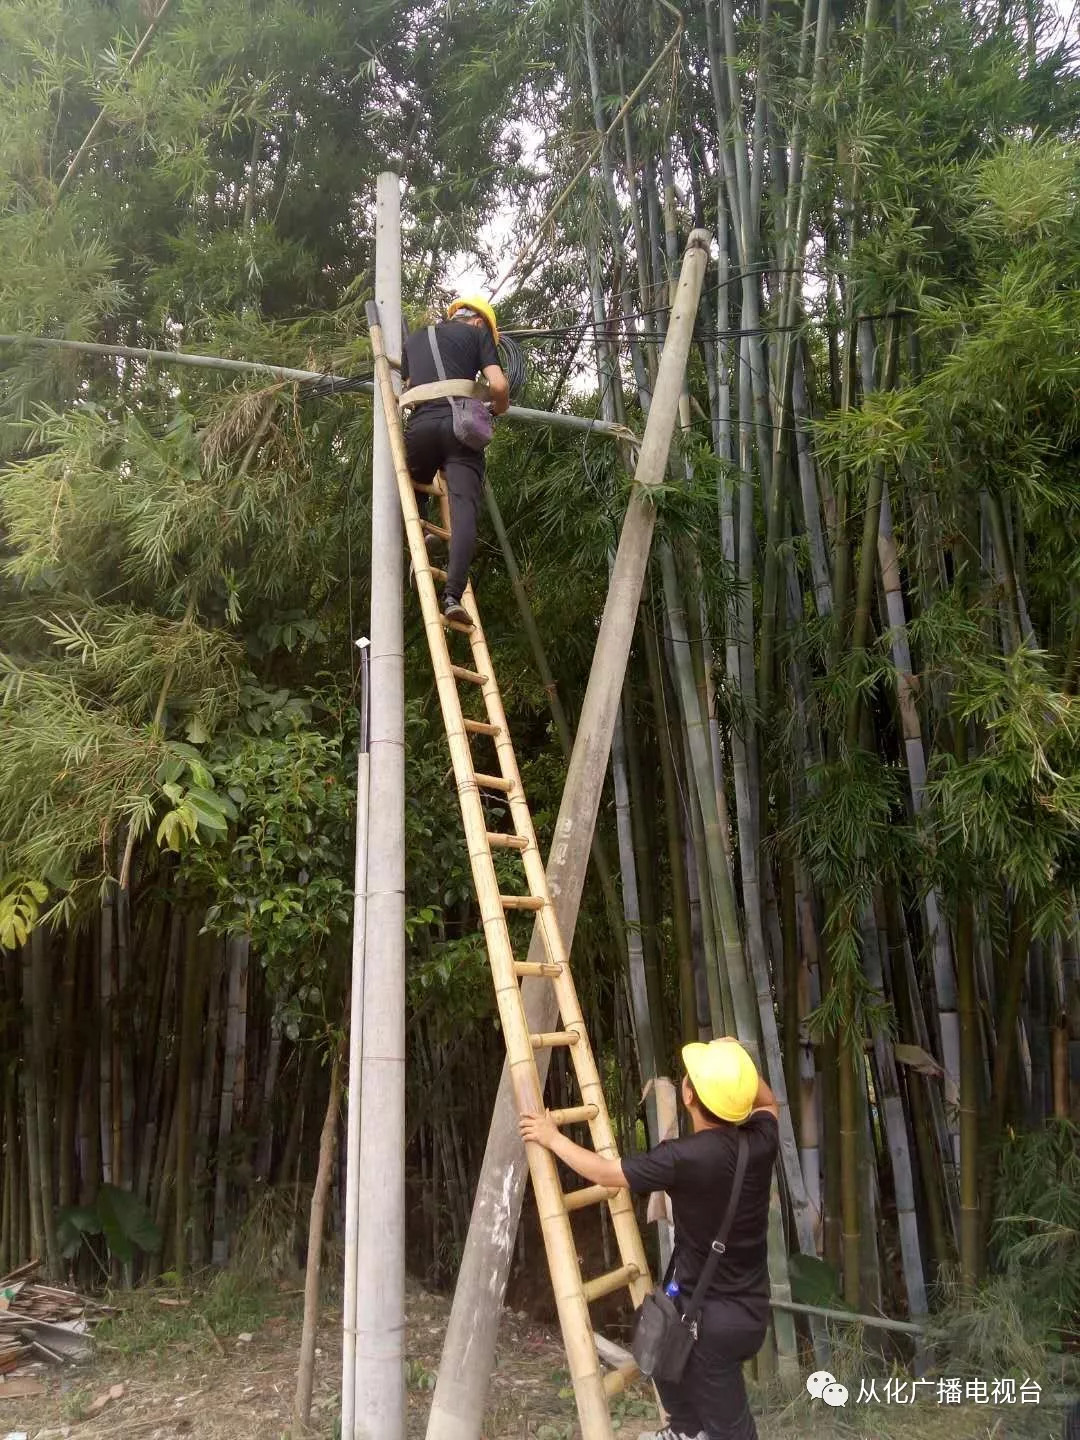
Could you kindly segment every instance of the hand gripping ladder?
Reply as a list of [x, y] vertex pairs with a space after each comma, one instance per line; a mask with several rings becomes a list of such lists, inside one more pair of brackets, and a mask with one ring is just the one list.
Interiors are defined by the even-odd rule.
[[[593, 1146], [600, 1155], [617, 1157], [610, 1119], [548, 886], [499, 691], [471, 585], [462, 599], [473, 625], [448, 622], [441, 613], [434, 581], [446, 575], [430, 565], [424, 535], [450, 539], [449, 503], [440, 476], [426, 491], [440, 497], [443, 524], [435, 525], [421, 519], [407, 465], [402, 425], [376, 306], [367, 305], [378, 393], [386, 421], [411, 558], [441, 705], [518, 1111], [540, 1108], [542, 1101], [534, 1055], [540, 1048], [565, 1047], [572, 1062], [582, 1104], [552, 1114], [560, 1127], [588, 1121]], [[529, 1145], [527, 1158], [584, 1440], [610, 1440], [613, 1435], [607, 1400], [635, 1379], [637, 1369], [631, 1362], [602, 1376], [588, 1310], [589, 1302], [627, 1287], [636, 1307], [651, 1287], [648, 1266], [628, 1191], [591, 1186], [563, 1193], [553, 1155], [541, 1146]], [[608, 1203], [621, 1263], [615, 1270], [586, 1281], [581, 1276], [569, 1212], [598, 1203]], [[546, 976], [554, 986], [563, 1029], [550, 1033], [529, 1034], [521, 1000], [520, 979], [526, 976]], [[507, 921], [509, 911], [534, 912], [548, 958], [542, 963], [521, 962], [514, 957]], [[529, 893], [501, 894], [492, 855], [496, 848], [519, 854]], [[481, 792], [496, 792], [508, 806], [513, 832], [489, 830]], [[425, 386], [402, 398], [401, 405], [473, 388], [451, 380], [446, 386]], [[482, 721], [464, 715], [459, 685], [480, 693], [488, 717]], [[449, 630], [468, 636], [472, 667], [455, 664], [449, 652]], [[493, 744], [497, 774], [478, 771], [472, 754], [472, 742]]]

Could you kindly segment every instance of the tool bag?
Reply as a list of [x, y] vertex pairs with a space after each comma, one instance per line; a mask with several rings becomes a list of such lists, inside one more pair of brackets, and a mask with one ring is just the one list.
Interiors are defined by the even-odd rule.
[[710, 1285], [726, 1249], [726, 1242], [736, 1210], [747, 1166], [749, 1145], [745, 1133], [739, 1132], [737, 1139], [738, 1146], [734, 1178], [726, 1211], [685, 1311], [681, 1312], [673, 1299], [664, 1292], [670, 1278], [674, 1260], [663, 1283], [647, 1295], [639, 1308], [631, 1351], [642, 1374], [655, 1380], [674, 1382], [681, 1380], [698, 1334], [698, 1318]]
[[[463, 445], [472, 450], [481, 451], [490, 443], [494, 433], [494, 423], [491, 413], [483, 402], [471, 398], [448, 397], [452, 412], [454, 437]], [[426, 330], [439, 379], [445, 382], [447, 378], [434, 327], [430, 325]]]

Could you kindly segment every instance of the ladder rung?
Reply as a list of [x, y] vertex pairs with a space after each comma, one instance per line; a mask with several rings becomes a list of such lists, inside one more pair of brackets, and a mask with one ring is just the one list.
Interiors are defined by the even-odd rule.
[[492, 848], [511, 849], [524, 852], [529, 843], [527, 837], [505, 832], [487, 832], [488, 845]]
[[[504, 909], [509, 910], [532, 911], [540, 911], [546, 902], [543, 897], [531, 895], [514, 895], [504, 894], [500, 896]], [[561, 966], [557, 967], [561, 972]]]
[[447, 578], [447, 572], [434, 566], [428, 566], [433, 577], [443, 582], [445, 582]]
[[595, 1300], [627, 1286], [638, 1277], [639, 1271], [637, 1265], [629, 1264], [583, 1283], [583, 1293], [587, 1303], [591, 1303]]
[[[452, 665], [450, 668], [452, 673], [457, 679], [479, 685], [483, 685], [487, 683], [488, 677], [463, 667]], [[466, 721], [466, 728], [468, 728], [468, 722]]]
[[470, 634], [474, 631], [474, 626], [471, 622], [465, 623], [452, 620], [444, 615], [440, 617], [444, 627], [450, 630], [465, 634]]
[[577, 1031], [557, 1031], [555, 1032], [542, 1032], [530, 1034], [530, 1039], [533, 1049], [571, 1047], [577, 1044], [580, 1038]]
[[549, 1111], [551, 1120], [560, 1128], [573, 1124], [592, 1121], [598, 1115], [598, 1107], [594, 1104], [587, 1104], [579, 1106]]
[[631, 1385], [641, 1374], [635, 1361], [629, 1361], [614, 1370], [608, 1372], [603, 1378], [602, 1384], [605, 1393], [609, 1399], [619, 1394]]
[[469, 733], [497, 737], [502, 733], [500, 727], [490, 723], [464, 718], [463, 722], [465, 731]]
[[413, 488], [416, 492], [427, 495], [440, 495], [444, 493], [441, 486], [434, 484], [418, 484], [414, 483]]
[[421, 520], [422, 529], [428, 534], [433, 535], [448, 541], [450, 538], [450, 530], [427, 520]]
[[565, 1210], [571, 1212], [597, 1204], [605, 1202], [615, 1197], [618, 1192], [611, 1188], [599, 1185], [594, 1185], [563, 1193], [563, 1197]]
[[477, 772], [474, 777], [480, 787], [496, 790], [505, 793], [509, 793], [513, 786], [513, 782], [502, 777]]
[[528, 976], [535, 977], [557, 978], [562, 972], [562, 966], [556, 963], [542, 962], [525, 962], [515, 962], [514, 967], [516, 975], [520, 977]]

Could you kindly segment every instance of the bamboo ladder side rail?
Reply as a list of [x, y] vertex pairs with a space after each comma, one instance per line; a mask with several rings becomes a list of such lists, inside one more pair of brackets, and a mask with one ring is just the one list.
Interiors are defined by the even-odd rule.
[[[553, 1044], [567, 1044], [573, 1057], [581, 1050], [580, 1084], [588, 1088], [588, 1103], [563, 1115], [564, 1124], [587, 1116], [594, 1139], [613, 1157], [616, 1151], [600, 1083], [558, 928], [499, 693], [470, 585], [462, 598], [473, 621], [471, 628], [448, 623], [441, 613], [424, 533], [449, 537], [449, 524], [440, 527], [421, 520], [407, 464], [398, 398], [394, 392], [376, 306], [367, 306], [378, 392], [386, 421], [415, 579], [453, 767], [518, 1112], [543, 1106], [533, 1049]], [[603, 1377], [588, 1311], [589, 1301], [627, 1285], [636, 1303], [649, 1287], [648, 1267], [628, 1196], [596, 1186], [564, 1195], [553, 1155], [541, 1146], [527, 1145], [526, 1152], [584, 1440], [614, 1440], [606, 1397], [623, 1389], [633, 1376], [626, 1367]], [[556, 985], [566, 1030], [554, 1035], [529, 1035], [521, 1000], [518, 978], [536, 968], [515, 961], [506, 916], [508, 908], [535, 910], [549, 959], [543, 970]], [[605, 1199], [611, 1203], [622, 1267], [586, 1283], [581, 1275], [569, 1217], [570, 1210]], [[495, 740], [502, 776], [483, 776], [484, 785], [506, 793], [516, 829], [512, 836], [489, 832], [469, 738], [470, 728]], [[530, 896], [502, 896], [491, 850], [497, 843], [520, 851], [530, 884]], [[489, 723], [466, 722], [457, 681], [477, 683], [484, 695]], [[468, 632], [476, 671], [451, 663], [447, 630]], [[445, 487], [431, 487], [446, 507]]]
[[[599, 1074], [548, 885], [547, 877], [521, 779], [500, 694], [482, 628], [477, 624], [469, 636], [476, 671], [489, 677], [482, 690], [490, 722], [499, 729], [494, 741], [502, 776], [510, 785], [506, 795], [516, 833], [527, 838], [528, 843], [521, 856], [530, 893], [544, 901], [537, 916], [548, 960], [560, 968], [551, 978], [557, 998], [564, 1031], [579, 1034], [579, 1041], [569, 1051], [583, 1105], [593, 1110], [588, 1120], [593, 1148], [605, 1158], [619, 1158]], [[637, 1273], [629, 1285], [634, 1305], [640, 1304], [650, 1287], [649, 1268], [629, 1193], [620, 1189], [608, 1193], [608, 1205], [623, 1266], [635, 1265]], [[470, 594], [470, 611], [475, 614], [475, 604]], [[448, 510], [445, 496], [441, 504]]]

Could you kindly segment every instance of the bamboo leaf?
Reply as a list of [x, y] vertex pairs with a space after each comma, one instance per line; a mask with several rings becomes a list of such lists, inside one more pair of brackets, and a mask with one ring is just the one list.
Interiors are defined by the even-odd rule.
[[925, 1050], [914, 1044], [897, 1043], [892, 1047], [896, 1061], [934, 1079], [944, 1078], [944, 1071], [940, 1064]]

